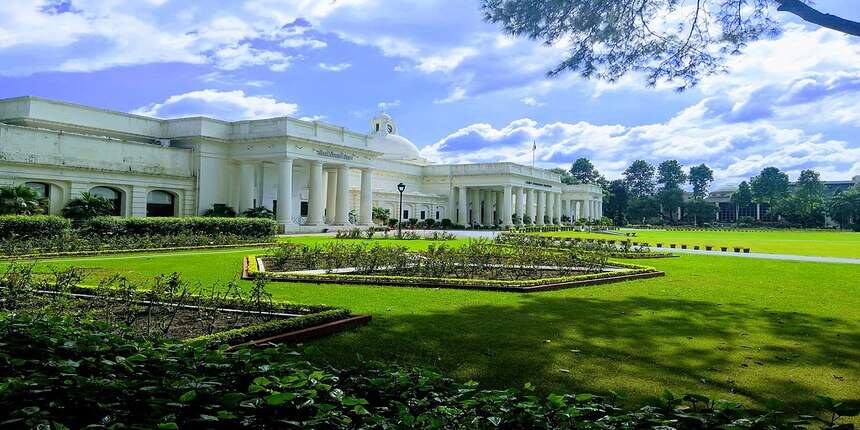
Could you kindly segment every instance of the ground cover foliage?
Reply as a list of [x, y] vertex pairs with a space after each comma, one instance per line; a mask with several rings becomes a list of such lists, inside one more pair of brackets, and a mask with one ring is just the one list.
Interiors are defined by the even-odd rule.
[[[322, 285], [307, 282], [269, 283], [275, 302], [322, 303], [374, 316], [368, 327], [317, 340], [307, 358], [316, 363], [348, 367], [378, 361], [412, 367], [435, 368], [460, 381], [475, 380], [492, 389], [533, 383], [540, 393], [582, 391], [603, 394], [626, 390], [636, 406], [668, 389], [677, 393], [700, 393], [763, 409], [771, 398], [783, 399], [790, 409], [810, 413], [817, 410], [816, 395], [821, 394], [839, 399], [860, 399], [860, 293], [857, 282], [860, 265], [809, 263], [683, 254], [679, 258], [636, 260], [665, 272], [667, 277], [533, 294], [500, 294], [488, 291], [380, 287], [373, 285]], [[134, 280], [149, 281], [158, 274], [180, 271], [184, 278], [207, 284], [235, 278], [242, 259], [250, 253], [263, 253], [267, 248], [191, 251], [44, 260], [36, 265], [40, 272], [74, 266], [86, 268], [87, 279], [120, 274]], [[289, 237], [290, 241], [313, 245], [334, 241], [329, 236]], [[396, 243], [420, 251], [434, 242], [419, 240]], [[252, 281], [238, 281], [243, 290], [253, 287]], [[347, 242], [371, 244], [375, 241], [356, 240]], [[460, 239], [446, 243], [455, 245], [467, 242]]]
[[66, 219], [54, 216], [0, 216], [0, 254], [7, 256], [34, 255], [57, 253], [77, 253], [111, 250], [132, 250], [227, 245], [273, 241], [276, 231], [275, 221], [267, 219], [190, 217], [178, 218], [132, 218], [98, 217], [73, 223]]
[[274, 302], [264, 279], [257, 280], [248, 290], [241, 289], [235, 280], [203, 286], [193, 284], [182, 279], [179, 274], [159, 275], [149, 282], [132, 281], [123, 276], [117, 275], [102, 279], [95, 287], [82, 287], [85, 271], [72, 267], [42, 273], [36, 272], [32, 264], [11, 263], [0, 275], [0, 311], [30, 314], [53, 313], [97, 320], [119, 330], [130, 330], [143, 336], [156, 336], [208, 344], [235, 344], [348, 317], [349, 310], [327, 306], [280, 303]]
[[[290, 347], [219, 349], [127, 334], [114, 334], [110, 324], [49, 314], [27, 315], [4, 313], [0, 315], [0, 375], [0, 409], [8, 412], [0, 426], [62, 429], [73, 428], [158, 428], [162, 429], [235, 428], [627, 428], [797, 428], [820, 419], [783, 413], [784, 405], [774, 401], [766, 411], [750, 411], [735, 402], [716, 400], [700, 395], [677, 396], [667, 391], [656, 404], [634, 409], [619, 407], [617, 396], [604, 397], [581, 393], [539, 395], [530, 384], [521, 389], [483, 390], [474, 382], [457, 383], [433, 371], [376, 364], [360, 369], [321, 367], [310, 363]], [[857, 413], [851, 405], [821, 397], [824, 418], [817, 421], [827, 426], [838, 425], [840, 417]]]

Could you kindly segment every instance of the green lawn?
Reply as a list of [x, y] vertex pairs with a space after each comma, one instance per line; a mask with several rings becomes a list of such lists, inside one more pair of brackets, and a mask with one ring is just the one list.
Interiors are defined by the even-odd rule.
[[[660, 241], [666, 248], [670, 244], [687, 244], [691, 249], [695, 244], [700, 246], [711, 245], [718, 250], [720, 246], [730, 247], [750, 247], [751, 252], [833, 257], [860, 258], [860, 233], [852, 232], [806, 231], [764, 231], [754, 232], [732, 231], [689, 231], [637, 230], [635, 240], [648, 243], [653, 246]], [[613, 239], [618, 237], [603, 233], [563, 232], [547, 232], [538, 234], [554, 236], [608, 238]], [[622, 232], [632, 232], [632, 230], [622, 230]]]
[[[679, 258], [643, 261], [668, 273], [663, 278], [534, 294], [386, 287], [293, 284], [270, 284], [271, 290], [279, 300], [334, 305], [373, 315], [374, 323], [361, 329], [315, 341], [311, 358], [344, 366], [378, 360], [439, 368], [455, 378], [479, 380], [486, 386], [503, 387], [531, 382], [545, 391], [626, 391], [638, 399], [658, 394], [666, 387], [680, 394], [688, 392], [706, 393], [759, 405], [773, 396], [795, 404], [811, 401], [817, 393], [845, 399], [860, 399], [860, 266], [685, 255]], [[203, 284], [237, 278], [242, 257], [251, 250], [231, 250], [58, 260], [40, 263], [57, 267], [73, 265], [91, 268], [98, 274], [123, 273], [139, 279], [175, 271]], [[412, 247], [426, 246], [426, 241], [409, 242]], [[327, 239], [303, 238], [306, 243]]]

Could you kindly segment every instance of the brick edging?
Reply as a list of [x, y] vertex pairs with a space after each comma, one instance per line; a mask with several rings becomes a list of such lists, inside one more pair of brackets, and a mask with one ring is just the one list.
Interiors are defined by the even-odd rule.
[[276, 335], [247, 342], [230, 348], [231, 349], [243, 346], [258, 346], [270, 343], [296, 343], [317, 338], [366, 325], [371, 322], [372, 316], [365, 314], [359, 314], [357, 315], [351, 315], [347, 318], [283, 333]]

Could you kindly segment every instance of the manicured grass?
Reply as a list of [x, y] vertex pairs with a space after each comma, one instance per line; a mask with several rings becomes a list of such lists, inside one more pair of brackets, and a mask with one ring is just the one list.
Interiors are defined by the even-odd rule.
[[[359, 365], [371, 359], [438, 368], [455, 378], [480, 380], [485, 386], [502, 387], [532, 382], [544, 391], [606, 392], [624, 390], [637, 399], [657, 395], [666, 387], [680, 395], [687, 392], [704, 393], [760, 406], [769, 398], [779, 398], [799, 406], [810, 403], [817, 393], [843, 399], [860, 399], [860, 266], [684, 255], [679, 258], [641, 261], [668, 273], [663, 278], [534, 294], [387, 287], [292, 284], [269, 284], [276, 299], [347, 307], [358, 313], [372, 313], [374, 320], [368, 327], [312, 342], [311, 359], [343, 365]], [[101, 274], [124, 273], [139, 279], [176, 271], [188, 279], [205, 283], [236, 279], [245, 250], [59, 260], [40, 263], [57, 267], [73, 265], [92, 268]], [[413, 247], [426, 246], [426, 242], [407, 242], [401, 242]], [[318, 242], [325, 238], [302, 238], [306, 242]]]
[[[760, 231], [754, 232], [732, 231], [677, 231], [655, 230], [636, 230], [636, 237], [630, 240], [649, 243], [652, 247], [661, 242], [666, 247], [673, 243], [678, 245], [687, 244], [691, 250], [694, 245], [699, 245], [704, 249], [705, 245], [712, 245], [716, 251], [723, 246], [730, 248], [734, 247], [751, 248], [750, 252], [832, 257], [860, 258], [860, 233], [852, 232], [806, 231]], [[568, 232], [548, 232], [535, 234], [554, 236], [617, 239], [619, 236], [600, 233]], [[634, 231], [623, 229], [624, 233]]]

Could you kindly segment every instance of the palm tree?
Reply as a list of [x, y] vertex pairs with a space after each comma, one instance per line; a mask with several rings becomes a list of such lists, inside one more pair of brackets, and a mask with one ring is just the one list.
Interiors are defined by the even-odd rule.
[[828, 202], [827, 207], [829, 216], [840, 224], [840, 227], [845, 228], [856, 222], [858, 217], [860, 217], [860, 190], [850, 190], [834, 195]]
[[80, 197], [70, 200], [63, 209], [63, 216], [70, 219], [79, 220], [94, 218], [94, 217], [111, 215], [114, 210], [114, 204], [109, 200], [103, 197], [86, 192], [83, 192]]
[[43, 214], [48, 205], [48, 200], [37, 193], [36, 191], [25, 185], [20, 185], [16, 186], [10, 186], [0, 187], [0, 214], [31, 215]]

